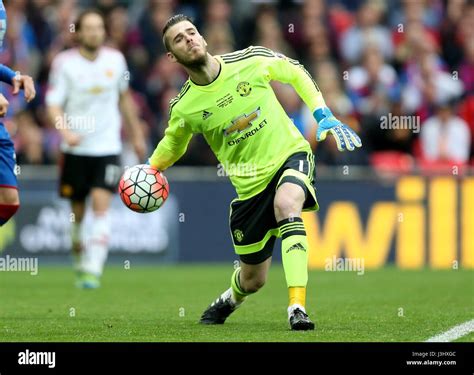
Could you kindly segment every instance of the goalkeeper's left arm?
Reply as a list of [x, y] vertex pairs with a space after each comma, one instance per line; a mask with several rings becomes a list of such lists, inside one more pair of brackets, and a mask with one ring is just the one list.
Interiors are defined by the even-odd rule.
[[192, 133], [182, 118], [179, 117], [176, 111], [172, 110], [170, 114], [170, 119], [164, 136], [157, 146], [150, 158], [149, 158], [148, 163], [159, 170], [163, 171], [172, 165], [183, 156], [192, 137]]
[[319, 88], [314, 80], [304, 67], [296, 60], [291, 59], [281, 54], [268, 50], [269, 56], [263, 58], [266, 65], [266, 75], [268, 80], [275, 80], [284, 83], [291, 84], [301, 98], [312, 112], [318, 124], [317, 136], [317, 140], [321, 141], [325, 139], [328, 132], [334, 136], [337, 143], [337, 147], [341, 151], [347, 150], [352, 151], [356, 147], [361, 147], [362, 143], [358, 135], [349, 127], [336, 119], [326, 104]]

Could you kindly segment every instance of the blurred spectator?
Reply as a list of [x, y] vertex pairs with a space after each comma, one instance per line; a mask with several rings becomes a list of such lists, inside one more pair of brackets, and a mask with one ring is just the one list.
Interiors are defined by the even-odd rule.
[[390, 14], [392, 26], [405, 23], [416, 20], [421, 22], [429, 29], [436, 30], [442, 22], [444, 12], [442, 0], [402, 0], [401, 2], [402, 8]]
[[460, 117], [456, 116], [453, 110], [452, 104], [444, 103], [436, 107], [435, 115], [427, 120], [421, 127], [421, 141], [422, 157], [428, 162], [439, 162], [458, 163], [462, 164], [468, 161], [470, 150], [470, 140], [469, 127]]
[[330, 3], [328, 13], [329, 21], [331, 26], [331, 30], [334, 34], [334, 38], [336, 41], [341, 39], [342, 35], [350, 28], [352, 27], [355, 21], [353, 16], [351, 12], [346, 8], [337, 3]]
[[364, 53], [362, 65], [351, 68], [348, 73], [347, 87], [357, 112], [361, 115], [372, 115], [378, 117], [384, 114], [388, 113], [392, 100], [396, 98], [399, 94], [399, 89], [396, 71], [389, 65], [385, 63], [381, 52], [376, 46], [366, 48]]
[[148, 61], [152, 63], [158, 57], [166, 52], [163, 45], [161, 32], [166, 22], [174, 13], [173, 0], [163, 0], [159, 1], [155, 0], [149, 0], [148, 5], [144, 9], [138, 23], [140, 33], [141, 41], [148, 55]]
[[464, 84], [464, 88], [467, 93], [474, 94], [474, 39], [467, 39], [464, 44], [464, 58], [461, 62], [459, 68], [459, 77]]
[[[74, 23], [79, 13], [79, 8], [77, 7], [76, 0], [66, 0], [61, 2], [56, 7], [52, 7], [52, 11], [49, 15], [48, 21], [53, 25], [54, 35], [55, 35], [44, 57], [43, 63], [47, 68], [49, 70], [53, 58], [60, 52], [66, 49], [74, 47], [75, 43], [75, 34]], [[48, 79], [45, 76], [45, 81]]]
[[[333, 62], [329, 61], [325, 61], [316, 65], [313, 74], [324, 96], [326, 103], [332, 110], [332, 111], [344, 116], [350, 116], [354, 117], [355, 109], [353, 104], [343, 87], [342, 83], [343, 81], [343, 74]], [[358, 125], [354, 128], [358, 131]]]
[[34, 120], [31, 114], [27, 111], [21, 111], [15, 115], [14, 120], [16, 129], [15, 146], [18, 164], [42, 164], [46, 162], [43, 152], [43, 133], [36, 122]]
[[296, 33], [287, 34], [292, 37], [289, 40], [293, 42], [299, 43], [299, 48], [304, 48], [316, 42], [324, 33], [324, 39], [327, 39], [326, 30], [328, 29], [324, 22], [326, 17], [326, 10], [324, 1], [320, 0], [309, 0], [304, 2], [301, 11], [301, 16], [297, 15], [297, 18], [291, 22], [295, 29], [300, 32], [295, 34]]
[[474, 93], [469, 95], [461, 102], [459, 110], [459, 115], [468, 125], [470, 130], [471, 138], [471, 149], [470, 158], [474, 167]]
[[442, 63], [438, 55], [430, 52], [425, 52], [408, 66], [405, 73], [407, 81], [402, 94], [404, 111], [410, 114], [415, 113], [420, 116], [422, 120], [426, 119], [429, 115], [430, 107], [442, 102], [446, 102], [452, 99], [460, 97], [463, 91], [463, 86], [459, 79], [454, 79], [453, 75], [442, 70]]
[[342, 153], [338, 151], [336, 141], [331, 137], [327, 137], [325, 141], [320, 143], [316, 142], [316, 135], [317, 125], [310, 110], [304, 107], [305, 135], [312, 147], [316, 152], [318, 162], [327, 165], [367, 165], [368, 161], [367, 156], [367, 148], [365, 147], [364, 130], [360, 128], [360, 124], [355, 115], [355, 110], [351, 101], [343, 89], [341, 76], [336, 66], [329, 61], [316, 65], [314, 73], [319, 87], [324, 96], [326, 104], [330, 107], [335, 116], [344, 123], [348, 125], [353, 129], [361, 136], [364, 147], [355, 150], [349, 153]]
[[117, 6], [116, 8], [110, 9], [106, 17], [106, 25], [108, 37], [108, 42], [107, 44], [113, 48], [120, 50], [122, 53], [126, 54], [127, 50], [127, 36], [128, 36], [127, 32], [129, 28], [129, 20], [128, 13], [126, 8], [121, 6]]
[[288, 56], [296, 56], [290, 45], [285, 40], [278, 20], [275, 13], [271, 12], [266, 12], [260, 14], [256, 21], [257, 25], [255, 37], [253, 44], [263, 46]]
[[222, 54], [232, 52], [235, 48], [236, 43], [235, 42], [233, 27], [231, 23], [231, 6], [227, 0], [211, 0], [207, 2], [205, 14], [204, 25], [202, 28], [201, 33], [208, 43], [209, 53], [214, 54]]
[[420, 53], [429, 52], [438, 53], [439, 45], [436, 34], [426, 29], [422, 22], [418, 20], [413, 20], [399, 26], [401, 27], [400, 31], [396, 29], [393, 34], [393, 38], [395, 46], [395, 58], [398, 63], [403, 66], [405, 64], [417, 59], [417, 58]]
[[352, 64], [359, 62], [362, 57], [365, 48], [369, 46], [376, 46], [381, 52], [385, 59], [390, 60], [393, 54], [393, 47], [390, 33], [387, 27], [383, 26], [381, 23], [384, 10], [384, 6], [382, 1], [372, 0], [366, 0], [357, 11], [357, 24], [346, 31], [342, 36], [340, 44], [340, 52], [344, 60]]
[[[30, 23], [25, 15], [26, 11], [26, 1], [22, 0], [6, 3], [6, 11], [8, 15], [8, 26], [4, 43], [4, 47], [0, 56], [0, 62], [10, 67], [14, 70], [22, 72], [28, 72], [28, 74], [35, 78], [39, 70], [40, 64], [40, 58], [36, 43], [36, 37]], [[24, 108], [26, 105], [22, 99], [6, 96], [10, 103], [10, 107]], [[18, 102], [13, 104], [12, 100]]]
[[452, 1], [448, 1], [446, 5], [446, 15], [441, 25], [440, 29], [442, 45], [442, 53], [450, 68], [453, 69], [459, 64], [462, 57], [462, 51], [461, 46], [463, 43], [463, 37], [459, 31], [460, 29], [459, 25], [462, 19], [466, 1], [464, 0], [456, 0]]
[[318, 65], [325, 61], [333, 61], [335, 64], [336, 58], [336, 54], [332, 47], [329, 33], [326, 27], [321, 23], [314, 23], [313, 28], [312, 36], [310, 40], [308, 40], [308, 44], [306, 48], [306, 53], [304, 59], [305, 65], [309, 67]]
[[[160, 111], [160, 98], [165, 94], [168, 89], [172, 89], [179, 90], [186, 80], [184, 72], [179, 65], [170, 61], [167, 56], [163, 55], [157, 58], [154, 64], [151, 68], [146, 80], [146, 94], [148, 98], [150, 106], [155, 110]], [[165, 110], [166, 116], [169, 110]], [[159, 116], [159, 112], [155, 113]]]

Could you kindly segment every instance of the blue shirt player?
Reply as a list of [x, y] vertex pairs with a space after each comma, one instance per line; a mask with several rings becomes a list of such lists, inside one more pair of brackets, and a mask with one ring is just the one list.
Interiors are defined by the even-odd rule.
[[[15, 161], [16, 157], [13, 143], [10, 138], [9, 134], [1, 121], [7, 112], [9, 103], [7, 99], [0, 92], [0, 227], [4, 224], [15, 214], [19, 207], [19, 197], [17, 187], [17, 180], [15, 171], [16, 163]], [[13, 86], [13, 94], [17, 95], [20, 89], [24, 90], [25, 101], [30, 102], [36, 96], [34, 84], [32, 78], [26, 75], [22, 75], [18, 72], [16, 72], [5, 66], [0, 64], [0, 81], [7, 83]], [[2, 0], [0, 0], [0, 49], [3, 48], [3, 44], [7, 26], [7, 18], [5, 8]]]

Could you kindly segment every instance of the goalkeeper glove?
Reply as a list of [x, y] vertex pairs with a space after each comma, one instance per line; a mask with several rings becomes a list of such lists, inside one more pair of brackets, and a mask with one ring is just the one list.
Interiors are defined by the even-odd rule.
[[313, 115], [318, 123], [317, 138], [318, 142], [324, 140], [329, 132], [333, 135], [336, 141], [338, 150], [341, 151], [347, 150], [352, 151], [357, 147], [361, 147], [362, 143], [359, 136], [349, 127], [334, 117], [331, 111], [327, 106], [314, 111]]

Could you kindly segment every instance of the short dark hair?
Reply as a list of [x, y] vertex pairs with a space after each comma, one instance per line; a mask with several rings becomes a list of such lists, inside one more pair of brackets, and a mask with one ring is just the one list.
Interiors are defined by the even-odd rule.
[[80, 31], [81, 27], [82, 27], [82, 23], [85, 17], [91, 14], [95, 14], [99, 16], [102, 20], [104, 24], [104, 28], [105, 26], [105, 18], [103, 14], [100, 10], [91, 8], [92, 9], [87, 9], [82, 11], [77, 18], [75, 24], [75, 32]]
[[163, 38], [163, 42], [167, 51], [170, 51], [170, 47], [168, 42], [165, 37], [165, 33], [167, 32], [170, 27], [174, 26], [174, 25], [184, 21], [188, 21], [194, 25], [194, 23], [193, 19], [185, 15], [181, 14], [178, 14], [173, 16], [169, 19], [168, 20], [163, 28], [162, 32]]

